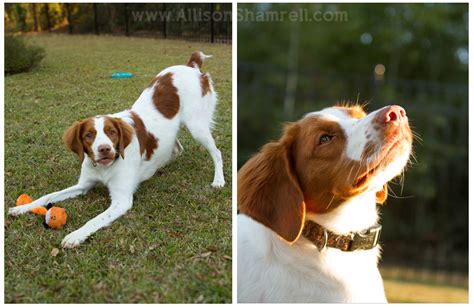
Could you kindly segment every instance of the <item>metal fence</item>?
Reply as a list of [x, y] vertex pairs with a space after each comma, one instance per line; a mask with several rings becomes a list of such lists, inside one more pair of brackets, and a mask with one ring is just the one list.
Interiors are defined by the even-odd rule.
[[296, 78], [296, 87], [288, 87], [289, 73], [286, 69], [269, 65], [239, 62], [238, 70], [238, 166], [242, 165], [261, 145], [279, 136], [283, 122], [299, 119], [306, 112], [318, 110], [344, 100], [368, 102], [367, 110], [374, 110], [389, 104], [400, 104], [406, 109], [414, 129], [424, 141], [413, 144], [417, 161], [405, 174], [403, 190], [397, 182], [393, 183], [391, 195], [396, 194], [399, 198], [390, 197], [387, 205], [380, 207], [384, 228], [382, 238], [384, 253], [382, 265], [392, 268], [402, 267], [435, 270], [433, 271], [467, 274], [468, 264], [468, 92], [468, 86], [463, 84], [447, 84], [418, 80], [384, 80], [383, 76], [353, 74], [334, 72], [299, 71], [291, 78]]
[[73, 34], [108, 34], [132, 36], [148, 36], [170, 39], [183, 39], [191, 41], [196, 41], [216, 43], [232, 43], [232, 3], [224, 3], [109, 3], [32, 3], [30, 4], [6, 4], [7, 18], [7, 30], [13, 31], [30, 32], [46, 31], [51, 32], [59, 32]]

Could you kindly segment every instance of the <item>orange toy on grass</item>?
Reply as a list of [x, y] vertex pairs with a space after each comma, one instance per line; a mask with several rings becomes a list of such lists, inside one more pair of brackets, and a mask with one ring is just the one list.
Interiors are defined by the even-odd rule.
[[[44, 207], [39, 207], [32, 209], [33, 213], [45, 216], [45, 220], [44, 225], [51, 228], [56, 229], [60, 229], [66, 224], [67, 218], [67, 214], [65, 208], [55, 207], [51, 203]], [[18, 198], [15, 205], [20, 206], [31, 203], [33, 201], [31, 197], [26, 194], [21, 194]]]

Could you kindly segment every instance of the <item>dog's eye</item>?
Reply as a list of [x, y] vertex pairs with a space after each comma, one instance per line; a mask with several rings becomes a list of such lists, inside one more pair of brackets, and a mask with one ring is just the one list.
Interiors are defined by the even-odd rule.
[[113, 136], [114, 135], [116, 134], [116, 131], [114, 130], [109, 130], [109, 134]]
[[85, 138], [90, 139], [92, 139], [94, 137], [92, 133], [90, 132], [89, 132], [85, 134]]
[[321, 145], [327, 143], [332, 140], [333, 136], [332, 136], [325, 134], [326, 135], [322, 135], [319, 140], [319, 144]]

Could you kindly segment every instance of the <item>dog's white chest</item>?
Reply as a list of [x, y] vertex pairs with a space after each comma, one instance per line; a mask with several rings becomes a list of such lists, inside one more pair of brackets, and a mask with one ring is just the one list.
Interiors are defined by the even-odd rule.
[[292, 245], [287, 244], [274, 235], [272, 231], [245, 215], [238, 215], [238, 302], [299, 302], [326, 303], [357, 302], [361, 303], [378, 302], [386, 302], [381, 276], [377, 268], [378, 248], [366, 251], [346, 252], [331, 248], [319, 253], [312, 243], [302, 238]]

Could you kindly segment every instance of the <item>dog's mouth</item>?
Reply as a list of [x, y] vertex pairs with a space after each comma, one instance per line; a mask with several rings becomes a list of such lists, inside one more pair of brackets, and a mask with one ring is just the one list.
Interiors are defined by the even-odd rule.
[[401, 139], [397, 139], [388, 146], [385, 147], [385, 149], [378, 156], [366, 169], [367, 171], [358, 176], [355, 180], [353, 184], [355, 188], [360, 188], [365, 186], [372, 177], [378, 170], [383, 168], [389, 164], [392, 159], [392, 153], [400, 146], [402, 141]]
[[112, 155], [108, 156], [102, 157], [96, 160], [95, 161], [96, 164], [105, 165], [107, 165], [111, 163], [116, 159], [117, 155], [113, 156]]
[[106, 158], [102, 158], [96, 161], [99, 164], [106, 165], [112, 162], [115, 159], [113, 159], [109, 157], [104, 157]]

